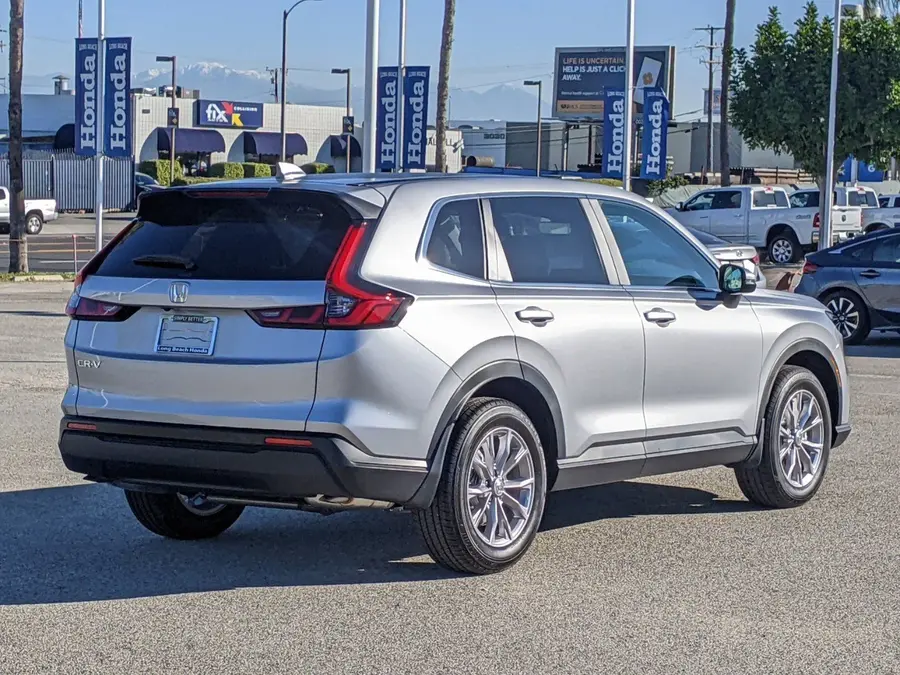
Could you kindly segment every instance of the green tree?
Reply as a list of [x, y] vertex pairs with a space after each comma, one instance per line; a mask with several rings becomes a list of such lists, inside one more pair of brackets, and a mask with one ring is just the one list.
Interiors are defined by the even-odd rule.
[[843, 18], [840, 58], [836, 128], [835, 166], [825, 167], [825, 149], [827, 138], [833, 23], [832, 18], [820, 16], [815, 5], [810, 1], [791, 34], [784, 28], [777, 8], [770, 8], [768, 20], [757, 28], [756, 40], [748, 52], [737, 49], [732, 95], [731, 121], [751, 147], [766, 148], [793, 155], [803, 168], [821, 179], [829, 169], [836, 175], [840, 165], [848, 155], [884, 167], [893, 155], [900, 154], [900, 20]]

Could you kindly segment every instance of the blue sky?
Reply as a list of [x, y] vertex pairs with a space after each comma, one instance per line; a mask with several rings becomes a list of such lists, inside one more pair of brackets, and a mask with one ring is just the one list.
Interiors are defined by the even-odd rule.
[[[457, 0], [456, 35], [452, 63], [451, 86], [474, 89], [501, 83], [518, 84], [524, 79], [545, 78], [545, 98], [552, 97], [552, 61], [555, 46], [624, 45], [625, 0]], [[259, 70], [280, 65], [281, 13], [293, 0], [107, 0], [107, 35], [134, 37], [135, 72], [152, 67], [155, 54], [177, 54], [181, 62], [216, 61], [234, 68]], [[292, 81], [304, 80], [312, 87], [334, 88], [341, 86], [329, 72], [332, 67], [351, 67], [359, 83], [364, 62], [366, 0], [312, 0], [298, 7], [290, 17], [288, 58]], [[677, 47], [675, 111], [682, 115], [702, 107], [702, 88], [706, 86], [706, 67], [699, 62], [705, 51], [694, 48], [707, 38], [692, 28], [723, 23], [725, 0], [637, 0], [636, 43], [650, 45], [673, 44]], [[26, 0], [25, 93], [48, 92], [50, 74], [71, 73], [77, 24], [77, 0]], [[443, 7], [441, 0], [408, 0], [408, 64], [437, 66]], [[736, 43], [743, 46], [752, 41], [756, 25], [764, 19], [769, 5], [777, 5], [791, 23], [801, 14], [804, 0], [737, 0]], [[396, 63], [399, 0], [382, 0], [381, 64]], [[97, 35], [97, 0], [84, 0], [84, 36]], [[828, 0], [816, 1], [823, 12], [834, 5]], [[8, 17], [8, 0], [0, 0], [0, 12]]]

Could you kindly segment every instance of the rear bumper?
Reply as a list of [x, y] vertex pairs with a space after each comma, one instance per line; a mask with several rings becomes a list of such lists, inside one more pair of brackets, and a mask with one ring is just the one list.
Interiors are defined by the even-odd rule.
[[[319, 495], [378, 500], [401, 505], [411, 500], [426, 479], [427, 469], [410, 460], [375, 458], [370, 462], [358, 461], [360, 452], [355, 451], [353, 460], [347, 457], [346, 442], [335, 437], [162, 424], [113, 421], [65, 416], [61, 423], [59, 447], [66, 468], [91, 480], [154, 490], [179, 491], [288, 503]], [[267, 444], [266, 437], [288, 438], [303, 445], [289, 447]], [[70, 423], [95, 427], [76, 430], [69, 428]]]
[[[849, 231], [838, 231], [832, 232], [832, 245], [845, 242], [851, 239], [862, 235], [862, 231], [854, 230]], [[820, 238], [820, 234], [819, 230], [813, 230], [811, 237], [811, 243], [814, 245], [818, 244]]]

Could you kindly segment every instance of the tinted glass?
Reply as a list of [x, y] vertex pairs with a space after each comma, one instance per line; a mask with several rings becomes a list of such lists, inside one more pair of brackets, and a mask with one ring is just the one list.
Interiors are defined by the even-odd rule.
[[[180, 191], [151, 193], [142, 199], [136, 225], [114, 248], [99, 267], [97, 274], [103, 276], [153, 278], [183, 278], [213, 280], [323, 280], [351, 221], [349, 215], [334, 197], [298, 190], [271, 190], [252, 193], [229, 191], [227, 195], [217, 196], [214, 191], [184, 192]], [[184, 266], [139, 264], [134, 259], [161, 256], [189, 262], [190, 270]]]
[[848, 191], [847, 196], [848, 206], [866, 206], [873, 207], [877, 206], [877, 199], [874, 193], [867, 191], [860, 192], [858, 191]]
[[878, 199], [879, 204], [879, 208], [889, 208], [890, 206], [891, 198], [887, 197], [882, 197]]
[[600, 203], [610, 226], [629, 275], [632, 285], [654, 287], [701, 287], [714, 289], [718, 287], [717, 269], [711, 261], [698, 250], [674, 228], [653, 213], [629, 204], [607, 201]]
[[796, 208], [807, 208], [809, 207], [818, 208], [820, 202], [819, 193], [815, 191], [806, 191], [792, 194], [790, 198], [790, 206]]
[[758, 208], [779, 207], [784, 207], [788, 206], [788, 202], [784, 193], [779, 190], [775, 190], [770, 192], [764, 191], [757, 191], [753, 193], [753, 205]]
[[741, 206], [741, 191], [721, 191], [713, 194], [712, 209], [720, 210], [721, 209], [739, 209]]
[[484, 279], [484, 242], [480, 209], [477, 200], [466, 200], [447, 203], [440, 209], [430, 236], [426, 252], [426, 258], [435, 265], [463, 274]]
[[601, 261], [591, 225], [578, 198], [565, 197], [506, 197], [490, 199], [493, 220], [514, 282], [564, 284], [608, 284], [608, 278]]
[[712, 206], [714, 193], [701, 193], [686, 203], [684, 210], [688, 211], [709, 210]]
[[880, 237], [875, 244], [872, 258], [872, 262], [876, 263], [892, 265], [900, 263], [900, 236], [894, 236]]

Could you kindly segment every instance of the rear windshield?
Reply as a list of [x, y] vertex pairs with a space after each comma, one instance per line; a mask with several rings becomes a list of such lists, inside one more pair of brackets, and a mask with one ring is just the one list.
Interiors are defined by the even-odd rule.
[[706, 232], [692, 228], [688, 228], [691, 234], [695, 236], [704, 246], [719, 246], [727, 243], [725, 241]]
[[848, 197], [847, 201], [849, 206], [860, 206], [877, 207], [878, 205], [876, 196], [874, 193], [867, 191], [848, 191]]
[[785, 192], [777, 191], [755, 191], [753, 194], [753, 206], [758, 208], [777, 207], [788, 207], [788, 201]]
[[351, 215], [335, 197], [307, 191], [289, 190], [216, 192], [216, 191], [170, 191], [151, 195], [142, 200], [137, 221], [132, 229], [113, 249], [98, 268], [96, 274], [102, 276], [148, 278], [185, 278], [203, 280], [252, 280], [256, 281], [323, 280], [351, 221]]

